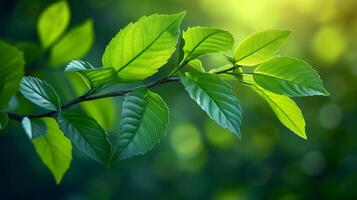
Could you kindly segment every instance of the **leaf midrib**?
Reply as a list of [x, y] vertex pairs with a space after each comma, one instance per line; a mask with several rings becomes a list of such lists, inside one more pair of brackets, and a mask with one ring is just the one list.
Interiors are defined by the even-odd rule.
[[[234, 123], [232, 123], [232, 121], [228, 116], [227, 118], [227, 113], [223, 111], [225, 110], [220, 107], [222, 106], [219, 106], [212, 96], [208, 93], [196, 82], [191, 80], [192, 82], [198, 86], [201, 90], [202, 91], [209, 97], [220, 110], [224, 115], [225, 117], [229, 122], [232, 127], [234, 127]], [[189, 78], [185, 76], [187, 79]], [[238, 131], [237, 135], [239, 133]]]
[[124, 69], [140, 56], [154, 44], [168, 29], [175, 24], [180, 17], [179, 15], [174, 21], [170, 24], [149, 44], [140, 52], [129, 61], [125, 64], [119, 69], [117, 70], [117, 74], [118, 73]]
[[216, 31], [204, 37], [201, 41], [197, 43], [197, 45], [193, 47], [189, 54], [185, 57], [183, 62], [186, 62], [187, 60], [198, 47], [206, 40], [210, 37], [214, 35], [219, 33], [220, 31], [221, 30], [216, 30]]
[[263, 94], [264, 94], [264, 96], [278, 108], [288, 119], [295, 127], [296, 128], [300, 131], [302, 132], [300, 133], [304, 133], [306, 131], [301, 130], [290, 117], [282, 108], [271, 99], [269, 95], [268, 95], [262, 90], [258, 87], [254, 85], [251, 86], [255, 87], [258, 90]]
[[[138, 133], [142, 123], [142, 121], [144, 118], [144, 113], [145, 115], [147, 108], [148, 110], [148, 100], [147, 100], [149, 93], [148, 95], [148, 91], [146, 91], [146, 93], [144, 95], [145, 103], [143, 111], [139, 114], [141, 114], [141, 117], [138, 124], [139, 124], [136, 129], [135, 132], [127, 144], [127, 146], [126, 144], [121, 152], [119, 152], [119, 156], [126, 150], [129, 145], [133, 140], [134, 138]], [[145, 147], [145, 143], [142, 140], [141, 136], [139, 137], [141, 141], [144, 145]]]
[[267, 46], [273, 43], [283, 37], [288, 34], [290, 34], [290, 32], [287, 32], [285, 33], [271, 41], [265, 44], [259, 48], [252, 52], [244, 56], [236, 61], [235, 62], [237, 63], [242, 60], [261, 50]]
[[[54, 107], [57, 111], [58, 109], [51, 100], [50, 97], [47, 97], [47, 94], [42, 94], [42, 93], [30, 85], [26, 84], [22, 84], [24, 85], [28, 88], [30, 89], [41, 97], [45, 100], [51, 105], [54, 106]], [[50, 92], [47, 89], [43, 88], [46, 92], [46, 93]], [[47, 84], [46, 87], [48, 86]]]
[[76, 131], [76, 133], [77, 131], [82, 138], [83, 136], [83, 138], [86, 142], [88, 144], [98, 157], [99, 158], [104, 160], [104, 164], [107, 164], [108, 161], [102, 158], [103, 157], [99, 155], [91, 143], [88, 142], [88, 138], [83, 134], [82, 134], [80, 130], [79, 132], [79, 128], [74, 124], [76, 123], [72, 123], [71, 120], [70, 120], [64, 116], [65, 120], [70, 124], [71, 124]]
[[321, 92], [315, 89], [316, 88], [311, 88], [311, 85], [303, 85], [303, 83], [299, 83], [295, 81], [291, 80], [284, 79], [284, 78], [269, 74], [267, 74], [259, 72], [254, 72], [253, 76], [254, 78], [254, 75], [259, 75], [267, 77], [272, 78], [278, 79], [280, 81], [284, 81], [304, 87], [318, 92]]

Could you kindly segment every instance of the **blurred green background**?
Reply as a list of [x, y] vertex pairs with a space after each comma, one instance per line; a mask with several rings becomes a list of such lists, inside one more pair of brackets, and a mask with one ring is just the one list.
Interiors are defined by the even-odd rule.
[[[71, 200], [94, 199], [206, 199], [223, 200], [246, 199], [275, 199], [288, 200], [311, 199], [357, 199], [357, 37], [357, 0], [149, 0], [84, 0], [80, 1], [70, 0], [71, 15], [71, 27], [89, 18], [94, 19], [95, 35], [95, 43], [89, 54], [83, 59], [99, 66], [106, 45], [119, 29], [144, 15], [155, 13], [175, 13], [187, 9], [187, 14], [182, 28], [196, 25], [217, 27], [229, 30], [235, 35], [236, 43], [252, 32], [272, 28], [290, 29], [294, 32], [281, 53], [306, 60], [319, 72], [327, 89], [331, 92], [331, 97], [308, 97], [295, 99], [303, 111], [307, 125], [308, 141], [303, 140], [281, 125], [265, 102], [252, 92], [234, 82], [233, 85], [242, 104], [244, 115], [241, 140], [218, 126], [192, 101], [179, 84], [169, 84], [155, 89], [166, 100], [171, 112], [171, 120], [167, 134], [153, 150], [145, 155], [116, 163], [108, 170], [76, 151], [74, 159], [60, 186], [56, 186], [50, 173], [37, 156], [33, 146], [17, 122], [12, 122], [0, 135], [0, 199], [60, 199]], [[53, 1], [28, 0], [0, 0], [0, 38], [15, 43], [22, 41], [38, 42], [36, 30], [36, 23], [41, 11]], [[111, 100], [100, 100], [86, 106], [97, 108], [91, 112], [98, 113], [99, 121], [111, 127], [110, 132], [115, 133], [119, 120], [117, 116], [120, 111], [122, 97]], [[31, 74], [53, 83], [58, 90], [64, 93], [72, 86], [63, 84], [63, 68], [44, 68]], [[223, 61], [216, 56], [212, 56], [204, 58], [204, 63], [208, 68], [218, 66]], [[62, 95], [69, 99], [70, 95]]]

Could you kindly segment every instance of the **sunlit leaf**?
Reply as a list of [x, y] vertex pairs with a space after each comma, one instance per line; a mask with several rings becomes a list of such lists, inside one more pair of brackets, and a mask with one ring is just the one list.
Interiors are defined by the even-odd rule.
[[237, 64], [245, 66], [253, 66], [258, 64], [268, 59], [276, 53], [280, 49], [287, 39], [291, 32], [292, 31], [280, 30], [268, 30], [266, 31], [258, 32], [251, 35], [239, 43], [234, 53], [234, 58]]
[[183, 49], [184, 51], [184, 60], [189, 61], [197, 58], [200, 56], [207, 54], [216, 53], [224, 51], [228, 51], [232, 49], [234, 41], [233, 36], [229, 32], [222, 30], [213, 28], [203, 27], [192, 27], [187, 29], [183, 34], [183, 39], [185, 40], [185, 44]]
[[307, 138], [305, 131], [305, 122], [304, 118], [300, 109], [293, 100], [286, 96], [278, 94], [273, 93], [263, 88], [256, 84], [251, 76], [244, 76], [244, 81], [251, 85], [249, 86], [268, 103], [282, 124], [299, 136], [305, 139]]
[[116, 150], [117, 157], [122, 160], [137, 155], [141, 155], [152, 149], [156, 143], [160, 142], [160, 139], [165, 133], [169, 118], [169, 112], [165, 103], [159, 95], [145, 88], [139, 88], [130, 93], [125, 99], [123, 103], [123, 107], [119, 129]]
[[144, 16], [136, 22], [130, 24], [120, 31], [111, 41], [107, 47], [102, 58], [103, 66], [106, 67], [113, 67], [117, 70], [119, 78], [123, 81], [133, 81], [142, 80], [156, 73], [159, 68], [166, 64], [175, 49], [179, 34], [179, 26], [185, 14], [184, 12], [179, 14], [169, 15], [160, 15], [156, 14], [149, 16]]
[[72, 158], [72, 147], [71, 143], [64, 135], [60, 130], [55, 120], [51, 118], [42, 118], [41, 120], [45, 123], [47, 132], [43, 133], [39, 137], [32, 139], [35, 148], [37, 153], [41, 159], [43, 163], [47, 166], [52, 173], [54, 177], [57, 184], [59, 184], [67, 170], [69, 169]]
[[241, 109], [240, 104], [235, 94], [230, 86], [222, 80], [213, 74], [203, 73], [190, 73], [186, 72], [185, 74], [181, 74], [180, 76], [182, 84], [184, 85], [186, 90], [189, 94], [197, 103], [209, 116], [212, 119], [218, 124], [234, 133], [240, 137], [240, 128], [242, 117], [242, 113]]
[[203, 66], [201, 61], [197, 59], [193, 59], [195, 60], [191, 60], [188, 64], [188, 66], [192, 67], [194, 69], [199, 72], [205, 72], [205, 70]]
[[118, 76], [114, 68], [94, 68], [90, 63], [83, 61], [79, 60], [75, 60], [71, 62], [70, 62], [65, 69], [66, 72], [76, 72], [81, 76], [88, 86], [90, 88], [94, 88], [100, 86], [111, 84], [118, 82]]
[[8, 103], [11, 97], [15, 94], [20, 83], [22, 77], [24, 73], [24, 64], [25, 66], [24, 58], [22, 52], [0, 40], [0, 110], [4, 110], [8, 107]]
[[44, 48], [48, 48], [51, 45], [60, 37], [67, 27], [69, 23], [70, 19], [70, 11], [68, 5], [66, 1], [58, 1], [60, 2], [53, 3], [42, 12], [37, 24], [37, 29], [38, 33], [41, 43]]
[[58, 121], [61, 129], [65, 134], [79, 150], [88, 155], [97, 161], [107, 166], [111, 152], [111, 145], [108, 140], [106, 131], [98, 124], [96, 120], [84, 114], [78, 113], [62, 113], [59, 117]]
[[36, 138], [45, 134], [47, 134], [47, 128], [45, 122], [41, 119], [29, 119], [28, 117], [24, 117], [21, 122], [26, 134], [27, 134], [30, 139], [32, 139]]
[[294, 58], [284, 57], [275, 57], [258, 66], [254, 71], [253, 75], [255, 82], [264, 88], [275, 93], [282, 94], [293, 97], [307, 96], [320, 95], [328, 95], [328, 92], [323, 88], [322, 82], [319, 76], [315, 70], [311, 66], [305, 62]]
[[209, 69], [209, 73], [213, 73], [212, 74], [223, 71], [229, 70], [233, 68], [232, 64], [225, 64], [225, 65], [215, 68], [214, 68], [210, 70]]
[[94, 31], [93, 24], [92, 20], [86, 20], [85, 22], [75, 27], [68, 32], [59, 42], [55, 44], [50, 53], [50, 64], [53, 66], [58, 66], [69, 63], [72, 59], [79, 59], [88, 53], [91, 48], [94, 41]]
[[34, 77], [24, 77], [21, 81], [20, 87], [19, 90], [28, 100], [37, 105], [43, 108], [50, 110], [59, 111], [60, 109], [60, 100], [58, 95], [51, 85], [44, 81]]

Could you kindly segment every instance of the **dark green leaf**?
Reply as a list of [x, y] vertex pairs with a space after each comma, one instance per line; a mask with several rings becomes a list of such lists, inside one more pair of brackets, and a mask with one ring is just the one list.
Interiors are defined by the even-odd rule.
[[223, 127], [233, 132], [240, 137], [240, 126], [242, 118], [242, 113], [241, 109], [240, 104], [235, 94], [230, 86], [215, 75], [206, 73], [187, 73], [180, 75], [182, 84], [184, 85], [186, 90], [189, 94], [206, 113], [217, 123]]
[[111, 151], [111, 145], [108, 140], [106, 131], [98, 124], [96, 120], [86, 115], [79, 113], [62, 113], [59, 117], [58, 121], [61, 129], [70, 140], [74, 143], [77, 148], [99, 162], [105, 165], [108, 165], [108, 163]]
[[31, 77], [27, 76], [29, 77], [24, 77], [21, 81], [19, 90], [25, 97], [33, 103], [41, 107], [49, 110], [60, 111], [60, 100], [58, 95], [52, 87], [51, 85], [44, 81], [34, 77]]
[[8, 103], [10, 99], [16, 92], [20, 83], [21, 78], [23, 77], [24, 71], [24, 66], [25, 64], [22, 52], [0, 40], [0, 110], [4, 110], [8, 107]]
[[258, 66], [254, 71], [253, 75], [255, 82], [264, 88], [275, 93], [282, 94], [293, 97], [307, 96], [320, 95], [328, 95], [328, 92], [323, 88], [322, 82], [319, 76], [315, 70], [311, 66], [305, 62], [294, 58], [284, 57], [275, 57]]
[[116, 153], [119, 159], [125, 159], [137, 155], [141, 155], [152, 149], [156, 143], [160, 142], [160, 139], [165, 133], [169, 118], [169, 112], [165, 103], [158, 94], [152, 92], [145, 88], [139, 88], [130, 93], [125, 99], [123, 103], [123, 108], [121, 116], [121, 121], [119, 127], [119, 133], [117, 142]]
[[28, 117], [24, 117], [21, 122], [26, 134], [28, 135], [30, 139], [32, 139], [36, 138], [45, 134], [47, 134], [47, 128], [45, 122], [41, 119], [29, 119]]

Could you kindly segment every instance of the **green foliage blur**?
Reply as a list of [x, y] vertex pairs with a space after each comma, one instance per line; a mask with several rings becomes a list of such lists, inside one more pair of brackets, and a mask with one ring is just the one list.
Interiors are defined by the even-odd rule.
[[[167, 103], [171, 112], [170, 122], [167, 134], [153, 150], [145, 155], [118, 162], [108, 170], [76, 150], [70, 169], [64, 177], [60, 186], [56, 186], [50, 173], [37, 156], [33, 146], [22, 129], [13, 122], [0, 134], [0, 199], [60, 199], [71, 200], [94, 199], [205, 199], [224, 200], [247, 199], [277, 199], [288, 200], [311, 199], [357, 199], [357, 193], [357, 97], [357, 1], [353, 0], [149, 0], [69, 0], [71, 15], [70, 28], [78, 25], [89, 19], [93, 20], [95, 39], [92, 49], [83, 59], [99, 66], [105, 47], [119, 29], [142, 16], [157, 13], [174, 13], [187, 10], [183, 28], [194, 25], [211, 26], [226, 29], [233, 33], [237, 41], [253, 32], [273, 28], [290, 29], [293, 33], [281, 54], [288, 54], [307, 61], [318, 71], [331, 95], [327, 97], [308, 97], [296, 99], [305, 116], [308, 141], [301, 139], [280, 124], [266, 103], [254, 93], [237, 84], [233, 84], [243, 107], [244, 117], [241, 129], [242, 139], [219, 127], [192, 101], [179, 84], [171, 84], [155, 88]], [[51, 83], [67, 100], [84, 90], [72, 76], [64, 81], [64, 66], [49, 67], [50, 63], [37, 63], [38, 53], [28, 42], [40, 43], [36, 32], [37, 20], [42, 10], [55, 1], [27, 0], [0, 0], [0, 37], [25, 51], [25, 59], [29, 64], [26, 69], [36, 76]], [[82, 109], [98, 117], [99, 123], [114, 133], [118, 128], [122, 97], [85, 103], [75, 109]], [[218, 56], [204, 57], [205, 66], [219, 67], [224, 61]], [[32, 108], [19, 96], [19, 102], [10, 102], [14, 105], [19, 104], [22, 113], [35, 112], [40, 108]]]

